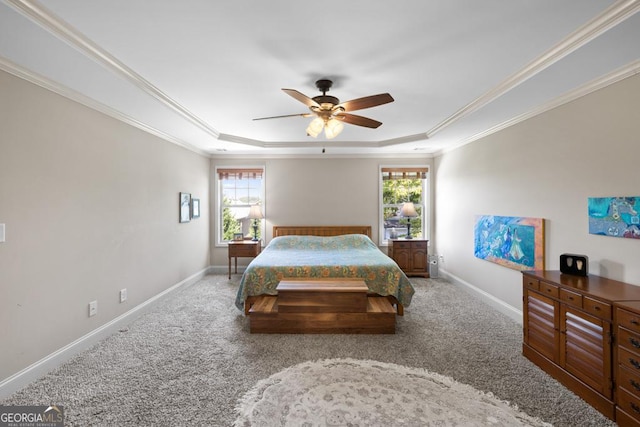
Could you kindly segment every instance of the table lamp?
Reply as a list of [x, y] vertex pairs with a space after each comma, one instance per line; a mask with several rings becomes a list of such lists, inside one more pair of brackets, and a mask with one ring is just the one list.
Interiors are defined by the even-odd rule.
[[253, 221], [253, 226], [254, 234], [253, 241], [257, 241], [258, 240], [257, 235], [258, 224], [258, 220], [262, 219], [263, 217], [261, 210], [259, 205], [254, 205], [250, 207], [250, 212], [249, 210], [248, 218], [252, 219]]
[[402, 205], [400, 212], [401, 217], [407, 218], [407, 234], [406, 239], [413, 239], [410, 231], [410, 224], [411, 218], [414, 218], [418, 216], [418, 213], [416, 212], [414, 204], [411, 202], [407, 202]]

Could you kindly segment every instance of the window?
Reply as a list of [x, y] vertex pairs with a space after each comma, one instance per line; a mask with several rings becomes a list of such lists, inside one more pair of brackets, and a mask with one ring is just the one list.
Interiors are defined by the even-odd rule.
[[[407, 236], [407, 221], [410, 221], [410, 232], [412, 238], [428, 239], [427, 234], [427, 179], [428, 167], [408, 167], [381, 167], [380, 180], [380, 205], [382, 222], [380, 226], [380, 244], [387, 244], [389, 239], [396, 238], [402, 238]], [[404, 202], [413, 202], [418, 217], [409, 219], [401, 216], [400, 211]]]
[[[241, 233], [246, 237], [254, 237], [253, 220], [248, 218], [251, 206], [258, 205], [265, 216], [263, 195], [264, 169], [260, 167], [250, 168], [244, 168], [220, 168], [216, 170], [218, 194], [218, 222], [218, 243], [223, 243], [234, 239], [234, 233]], [[263, 234], [262, 230], [263, 220], [257, 220], [257, 236], [259, 240]]]

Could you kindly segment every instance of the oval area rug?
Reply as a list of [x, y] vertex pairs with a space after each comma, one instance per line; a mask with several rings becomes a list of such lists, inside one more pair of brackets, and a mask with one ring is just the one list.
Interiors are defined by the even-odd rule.
[[328, 359], [319, 361], [310, 361], [288, 368], [261, 381], [241, 398], [236, 410], [240, 414], [233, 425], [246, 427], [253, 426], [433, 426], [551, 426], [538, 419], [529, 416], [508, 403], [495, 398], [492, 394], [479, 391], [469, 385], [458, 383], [454, 379], [425, 370], [369, 360], [343, 359]]

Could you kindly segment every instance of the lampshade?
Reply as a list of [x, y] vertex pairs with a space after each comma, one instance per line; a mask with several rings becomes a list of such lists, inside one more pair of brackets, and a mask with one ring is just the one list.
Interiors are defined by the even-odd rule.
[[250, 210], [248, 216], [249, 219], [262, 219], [263, 217], [261, 210], [259, 205], [254, 205], [250, 207]]
[[344, 127], [344, 124], [340, 121], [335, 119], [331, 119], [326, 123], [325, 130], [325, 135], [327, 139], [332, 139], [338, 135], [340, 134]]
[[416, 217], [419, 215], [418, 214], [413, 203], [411, 202], [407, 202], [402, 205], [400, 212], [400, 216], [405, 217]]
[[324, 126], [324, 122], [320, 117], [316, 117], [316, 118], [312, 120], [306, 130], [307, 134], [315, 138], [322, 130]]
[[311, 136], [315, 138], [321, 133], [324, 128], [326, 139], [333, 139], [343, 131], [344, 125], [340, 120], [334, 119], [330, 119], [319, 117], [315, 117], [310, 123], [306, 130], [307, 135]]

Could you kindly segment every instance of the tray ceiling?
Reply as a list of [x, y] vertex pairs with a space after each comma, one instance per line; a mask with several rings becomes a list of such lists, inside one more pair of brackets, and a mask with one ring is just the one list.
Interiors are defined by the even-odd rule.
[[[4, 69], [190, 149], [213, 156], [282, 155], [320, 155], [322, 147], [333, 154], [432, 155], [463, 144], [633, 74], [640, 70], [640, 0], [626, 1], [579, 0], [487, 1], [411, 0], [399, 3], [366, 0], [343, 2], [333, 9], [322, 10], [318, 2], [260, 1], [214, 2], [210, 1], [52, 0], [31, 1], [5, 0], [0, 3], [0, 68]], [[335, 81], [330, 93], [343, 101], [389, 91], [396, 101], [356, 113], [383, 122], [377, 130], [348, 125], [334, 140], [307, 137], [305, 130], [311, 118], [296, 117], [259, 121], [252, 118], [309, 112], [306, 107], [280, 90], [289, 87], [311, 97], [320, 95], [313, 82], [324, 77]]]

